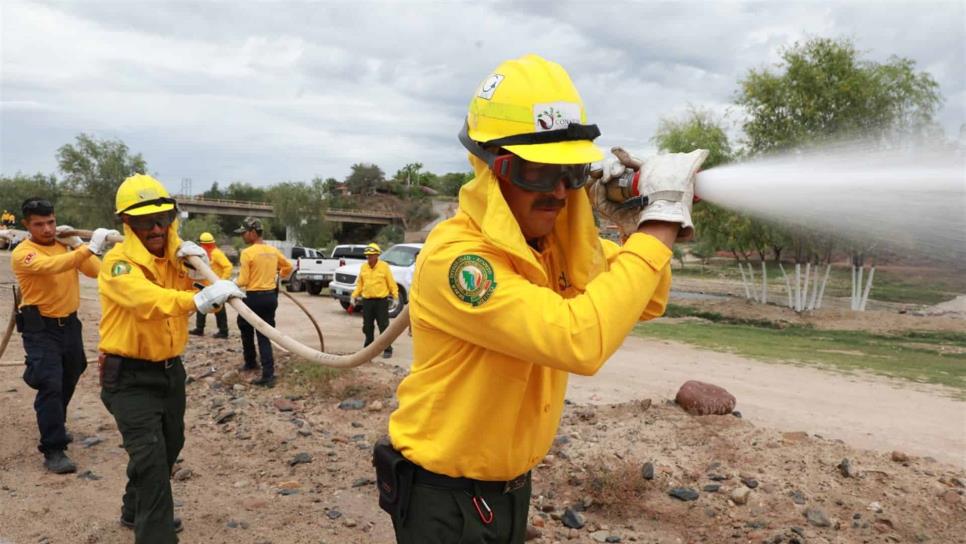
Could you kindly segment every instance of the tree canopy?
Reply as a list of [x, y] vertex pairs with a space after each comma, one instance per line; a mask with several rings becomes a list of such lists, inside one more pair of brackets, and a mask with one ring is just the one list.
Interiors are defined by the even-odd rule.
[[[65, 175], [62, 181], [63, 188], [74, 193], [62, 201], [60, 206], [64, 211], [83, 219], [86, 224], [103, 226], [115, 224], [114, 196], [123, 180], [136, 173], [148, 173], [146, 162], [140, 153], [131, 155], [128, 146], [119, 140], [101, 140], [82, 133], [77, 136], [74, 144], [65, 144], [56, 152], [60, 171]], [[103, 196], [111, 195], [110, 199]]]

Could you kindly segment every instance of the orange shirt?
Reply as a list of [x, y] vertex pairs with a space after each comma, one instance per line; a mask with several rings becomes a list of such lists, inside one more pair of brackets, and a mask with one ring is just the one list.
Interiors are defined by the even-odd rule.
[[42, 316], [51, 317], [65, 317], [76, 311], [80, 304], [78, 270], [88, 277], [96, 278], [100, 269], [100, 259], [92, 254], [86, 245], [72, 251], [64, 245], [56, 242], [48, 246], [38, 244], [28, 239], [19, 244], [12, 254], [11, 267], [16, 276], [22, 292], [21, 306], [37, 305]]

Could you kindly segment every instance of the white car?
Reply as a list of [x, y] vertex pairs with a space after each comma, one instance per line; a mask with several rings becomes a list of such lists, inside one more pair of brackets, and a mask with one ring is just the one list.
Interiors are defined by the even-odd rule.
[[[410, 289], [414, 272], [416, 258], [423, 245], [422, 243], [408, 243], [394, 245], [380, 255], [380, 259], [388, 263], [394, 279], [399, 289], [399, 297], [395, 299], [389, 309], [389, 317], [396, 317], [408, 301], [408, 293]], [[329, 289], [332, 297], [336, 298], [347, 311], [351, 305], [351, 295], [355, 287], [360, 268], [365, 263], [352, 263], [336, 268], [334, 280], [329, 283]]]

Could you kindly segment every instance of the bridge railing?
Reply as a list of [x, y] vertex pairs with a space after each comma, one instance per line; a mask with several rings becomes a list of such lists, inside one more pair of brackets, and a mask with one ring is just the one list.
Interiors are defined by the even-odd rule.
[[[248, 208], [264, 210], [273, 210], [272, 203], [253, 201], [243, 201], [222, 199], [199, 198], [194, 196], [178, 195], [172, 196], [180, 203], [186, 204], [207, 205], [215, 207], [220, 206], [238, 208]], [[356, 209], [334, 208], [326, 208], [327, 213], [339, 214], [348, 216], [398, 218], [402, 218], [404, 214], [397, 212], [390, 212], [382, 210]]]

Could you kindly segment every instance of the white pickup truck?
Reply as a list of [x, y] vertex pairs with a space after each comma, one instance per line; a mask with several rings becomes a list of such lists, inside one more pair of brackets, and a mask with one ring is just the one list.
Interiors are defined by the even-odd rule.
[[328, 286], [333, 279], [335, 270], [339, 267], [347, 264], [365, 262], [364, 250], [366, 245], [351, 244], [334, 246], [328, 259], [323, 256], [313, 258], [308, 256], [297, 259], [294, 273], [286, 289], [291, 292], [306, 290], [313, 295], [319, 295], [324, 287]]
[[[414, 272], [416, 258], [423, 246], [423, 243], [406, 243], [393, 246], [380, 255], [380, 259], [388, 263], [394, 279], [399, 289], [399, 297], [395, 299], [389, 309], [389, 316], [394, 318], [401, 312], [403, 307], [408, 301], [408, 293], [410, 289]], [[351, 297], [362, 263], [353, 263], [338, 268], [335, 272], [335, 278], [329, 285], [331, 296], [337, 299], [343, 308], [349, 310], [351, 303]]]

